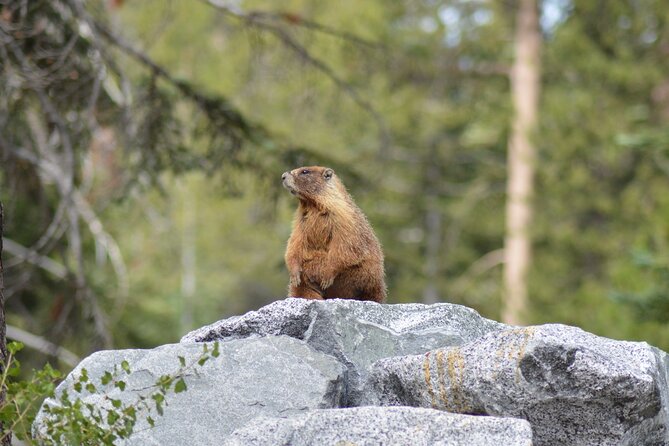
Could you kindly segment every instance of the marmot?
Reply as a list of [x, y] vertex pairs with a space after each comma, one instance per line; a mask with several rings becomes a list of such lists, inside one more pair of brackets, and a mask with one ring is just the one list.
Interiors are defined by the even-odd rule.
[[295, 169], [282, 175], [283, 184], [299, 201], [285, 255], [285, 261], [290, 275], [289, 296], [313, 299], [345, 298], [383, 302], [386, 296], [383, 259], [381, 247], [366, 217], [356, 205], [344, 186], [331, 168], [313, 166]]

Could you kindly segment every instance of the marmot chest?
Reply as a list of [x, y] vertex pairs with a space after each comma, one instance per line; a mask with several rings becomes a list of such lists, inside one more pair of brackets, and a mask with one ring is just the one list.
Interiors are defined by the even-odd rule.
[[301, 230], [306, 241], [307, 247], [314, 250], [326, 250], [331, 242], [335, 225], [331, 214], [320, 212], [306, 212], [302, 214], [299, 224]]

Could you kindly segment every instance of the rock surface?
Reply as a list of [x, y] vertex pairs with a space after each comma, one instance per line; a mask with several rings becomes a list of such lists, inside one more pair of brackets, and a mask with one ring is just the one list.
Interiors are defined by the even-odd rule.
[[[596, 336], [570, 326], [552, 325], [518, 328], [487, 320], [468, 308], [451, 304], [419, 305], [386, 305], [348, 300], [317, 301], [286, 299], [246, 314], [223, 320], [185, 335], [181, 343], [153, 349], [99, 352], [84, 360], [57, 389], [72, 394], [74, 379], [85, 367], [93, 382], [125, 359], [134, 373], [126, 378], [129, 390], [108, 389], [107, 395], [82, 393], [84, 402], [104, 406], [112, 397], [132, 402], [161, 375], [173, 373], [179, 366], [179, 355], [192, 362], [198, 358], [206, 341], [220, 341], [220, 354], [186, 377], [187, 392], [169, 393], [163, 417], [152, 414], [157, 427], [150, 429], [145, 421], [137, 425], [128, 445], [171, 445], [304, 444], [428, 444], [494, 446], [517, 444], [558, 445], [669, 445], [669, 361], [665, 353], [644, 343], [616, 341]], [[34, 425], [36, 432], [45, 427], [43, 412]]]
[[493, 415], [523, 418], [532, 424], [535, 445], [669, 445], [667, 397], [667, 355], [643, 343], [615, 341], [590, 334], [577, 328], [560, 325], [545, 325], [495, 332], [461, 346], [434, 350], [425, 354], [384, 359], [373, 365], [362, 398], [364, 405], [403, 405], [435, 408], [451, 412]]
[[358, 408], [315, 410], [302, 415], [289, 418], [257, 418], [244, 427], [236, 430], [222, 446], [301, 446], [324, 445], [388, 446], [396, 445], [429, 446], [531, 446], [532, 434], [529, 423], [523, 420], [510, 418], [485, 417], [451, 414], [438, 410], [404, 407], [362, 407]]
[[[257, 339], [246, 339], [220, 343], [220, 355], [195, 368], [198, 373], [186, 376], [187, 391], [180, 393], [168, 392], [163, 417], [151, 414], [157, 425], [149, 430], [147, 423], [138, 423], [130, 440], [123, 444], [140, 446], [155, 445], [217, 445], [234, 430], [260, 415], [272, 416], [298, 414], [312, 409], [338, 407], [343, 393], [344, 367], [333, 358], [315, 351], [304, 343], [289, 337], [282, 336]], [[70, 396], [74, 394], [72, 389], [73, 377], [80, 374], [82, 368], [86, 368], [92, 382], [97, 383], [104, 372], [112, 369], [124, 360], [128, 362], [133, 373], [128, 375], [126, 392], [112, 389], [106, 395], [127, 402], [133, 402], [162, 375], [174, 373], [179, 367], [178, 356], [183, 356], [188, 363], [197, 359], [202, 351], [202, 344], [171, 344], [152, 350], [101, 351], [86, 358], [57, 389], [57, 394], [67, 389]], [[100, 394], [89, 394], [84, 391], [84, 403], [105, 404]], [[34, 426], [39, 430], [45, 415], [40, 414]], [[56, 404], [55, 400], [46, 400], [46, 404]]]
[[463, 344], [491, 332], [509, 328], [506, 325], [483, 318], [475, 311], [464, 306], [449, 304], [436, 304], [432, 305], [414, 304], [389, 305], [351, 300], [334, 300], [322, 301], [288, 298], [243, 315], [223, 320], [196, 330], [184, 336], [180, 342], [201, 342], [253, 336], [286, 335], [303, 340], [317, 350], [332, 355], [347, 367], [347, 394], [344, 406], [357, 406], [368, 367], [378, 360], [388, 357], [421, 353], [437, 348]]

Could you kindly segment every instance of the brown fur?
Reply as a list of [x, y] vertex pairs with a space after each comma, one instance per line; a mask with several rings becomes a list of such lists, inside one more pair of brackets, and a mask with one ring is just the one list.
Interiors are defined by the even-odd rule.
[[283, 184], [299, 201], [285, 255], [285, 261], [290, 275], [289, 296], [313, 299], [345, 298], [383, 302], [387, 293], [384, 278], [383, 254], [379, 243], [369, 223], [333, 170], [325, 167], [312, 166], [295, 169], [282, 175]]

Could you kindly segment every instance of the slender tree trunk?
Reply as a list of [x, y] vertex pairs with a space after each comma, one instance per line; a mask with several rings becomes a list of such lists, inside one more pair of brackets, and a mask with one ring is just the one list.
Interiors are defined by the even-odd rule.
[[[0, 201], [0, 374], [4, 373], [7, 364], [6, 331], [5, 309], [4, 290], [4, 273], [2, 260], [3, 244], [2, 240], [4, 225], [4, 211], [2, 203]], [[0, 437], [2, 437], [1, 446], [10, 446], [12, 442], [12, 436], [9, 432], [5, 437], [5, 426], [0, 424]], [[6, 397], [6, 389], [4, 386], [0, 390], [0, 407], [4, 405]]]
[[505, 257], [504, 280], [504, 298], [502, 312], [502, 321], [511, 324], [522, 324], [527, 307], [528, 298], [527, 285], [527, 274], [531, 259], [530, 229], [532, 218], [532, 200], [535, 154], [535, 149], [531, 140], [537, 119], [540, 84], [540, 51], [541, 39], [538, 23], [538, 16], [536, 0], [520, 0], [516, 20], [515, 47], [515, 59], [510, 75], [512, 99], [515, 111], [508, 151], [508, 171], [506, 217]]

